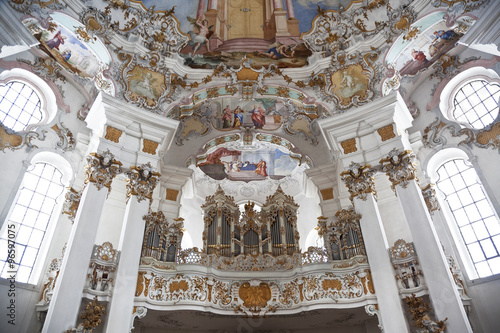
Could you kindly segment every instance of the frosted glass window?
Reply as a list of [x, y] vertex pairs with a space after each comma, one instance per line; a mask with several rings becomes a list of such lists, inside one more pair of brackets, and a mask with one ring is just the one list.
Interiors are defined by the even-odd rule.
[[7, 127], [17, 132], [25, 130], [28, 125], [39, 123], [42, 119], [42, 115], [40, 98], [34, 90], [24, 83], [17, 81], [13, 81], [4, 85], [0, 85], [0, 121]]
[[[12, 274], [16, 275], [15, 281], [28, 283], [32, 273], [34, 265], [39, 255], [39, 251], [46, 234], [48, 223], [56, 205], [58, 199], [63, 192], [64, 186], [61, 181], [62, 173], [52, 165], [45, 163], [37, 163], [26, 172], [15, 203], [10, 215], [6, 222], [4, 231], [0, 239], [1, 252], [8, 255], [0, 257], [1, 278], [9, 278]], [[9, 255], [12, 260], [8, 260]]]
[[498, 115], [499, 111], [500, 85], [490, 83], [484, 80], [475, 80], [464, 85], [456, 94], [453, 101], [454, 105], [453, 115], [458, 122], [468, 124], [476, 129], [481, 129], [494, 122]]
[[462, 159], [456, 159], [444, 163], [437, 171], [439, 178], [437, 182], [437, 186], [446, 196], [446, 200], [449, 206], [479, 277], [486, 277], [500, 272], [500, 223], [485, 193], [481, 183], [473, 167], [469, 165]]

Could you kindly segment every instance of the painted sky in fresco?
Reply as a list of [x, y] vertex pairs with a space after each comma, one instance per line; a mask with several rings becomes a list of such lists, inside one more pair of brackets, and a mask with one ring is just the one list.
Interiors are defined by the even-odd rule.
[[[317, 13], [316, 9], [318, 4], [322, 9], [329, 10], [336, 10], [341, 5], [345, 8], [350, 4], [351, 0], [293, 0], [295, 14], [299, 21], [299, 28], [301, 33], [309, 32], [313, 20]], [[155, 6], [155, 10], [169, 10], [174, 6], [176, 6], [174, 15], [180, 22], [181, 31], [186, 33], [190, 30], [193, 30], [191, 24], [187, 21], [186, 16], [194, 17], [196, 14], [198, 4], [198, 0], [144, 0], [136, 2], [142, 2], [145, 7], [148, 8]], [[283, 1], [285, 7], [286, 9], [286, 1]]]

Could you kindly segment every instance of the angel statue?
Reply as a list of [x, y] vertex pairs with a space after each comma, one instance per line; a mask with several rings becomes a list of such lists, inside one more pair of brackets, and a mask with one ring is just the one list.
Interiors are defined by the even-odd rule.
[[212, 35], [213, 35], [213, 31], [211, 30], [215, 25], [208, 26], [208, 20], [204, 19], [200, 21], [200, 19], [195, 19], [187, 16], [188, 21], [194, 26], [195, 30], [198, 30], [198, 32], [192, 31], [192, 30], [188, 32], [191, 39], [188, 43], [193, 49], [193, 56], [205, 42], [207, 47], [208, 52], [210, 52], [210, 48], [208, 42]]

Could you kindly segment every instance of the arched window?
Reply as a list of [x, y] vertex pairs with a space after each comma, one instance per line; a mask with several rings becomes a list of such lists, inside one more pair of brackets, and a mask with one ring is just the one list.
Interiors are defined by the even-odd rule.
[[17, 132], [25, 130], [28, 125], [38, 123], [42, 121], [41, 102], [39, 96], [31, 87], [24, 83], [19, 81], [12, 81], [4, 85], [0, 85], [0, 121], [7, 127]]
[[[500, 222], [487, 195], [475, 169], [467, 160], [464, 153], [452, 155], [459, 149], [446, 149], [453, 152], [442, 153], [443, 157], [448, 154], [447, 158], [441, 158], [433, 175], [434, 181], [451, 213], [452, 224], [452, 234], [461, 238], [460, 240], [455, 239], [461, 254], [467, 256], [463, 261], [468, 271], [470, 278], [485, 277], [500, 273]], [[460, 251], [460, 247], [465, 247], [466, 251]], [[470, 272], [470, 266], [474, 268]]]
[[57, 104], [55, 94], [48, 85], [39, 77], [30, 72], [16, 68], [9, 71], [5, 71], [0, 74], [0, 121], [4, 126], [17, 132], [21, 131], [28, 130], [30, 125], [41, 125], [49, 123], [55, 116], [57, 112]]
[[479, 79], [464, 84], [456, 93], [453, 100], [454, 106], [453, 115], [457, 122], [470, 125], [475, 129], [481, 129], [494, 122], [498, 115], [499, 111], [498, 103], [500, 96], [500, 84], [491, 84], [485, 80]]
[[54, 228], [51, 222], [59, 213], [63, 199], [63, 194], [69, 178], [68, 168], [70, 170], [69, 164], [65, 161], [65, 165], [59, 168], [49, 161], [63, 159], [59, 156], [50, 156], [56, 154], [42, 153], [34, 157], [31, 165], [25, 173], [21, 184], [3, 227], [0, 239], [0, 266], [2, 278], [8, 278], [14, 274], [17, 282], [36, 284], [41, 266], [38, 270], [34, 269], [43, 262]]
[[493, 123], [497, 118], [499, 114], [500, 84], [500, 80], [498, 76], [494, 71], [480, 67], [474, 67], [463, 72], [457, 75], [446, 85], [441, 94], [440, 108], [446, 119], [457, 122], [463, 126], [475, 129], [482, 129]]

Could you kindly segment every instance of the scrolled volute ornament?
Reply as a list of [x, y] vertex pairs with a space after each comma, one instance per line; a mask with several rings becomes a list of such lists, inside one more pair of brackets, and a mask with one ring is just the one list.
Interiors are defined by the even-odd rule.
[[102, 187], [106, 187], [111, 191], [111, 183], [113, 179], [117, 174], [122, 172], [121, 165], [122, 167], [122, 163], [114, 159], [114, 155], [108, 149], [100, 155], [96, 153], [90, 153], [90, 156], [87, 156], [87, 165], [85, 168], [85, 184], [94, 183], [99, 191]]
[[414, 162], [415, 156], [410, 150], [406, 150], [402, 152], [395, 148], [390, 151], [387, 157], [380, 160], [380, 164], [382, 165], [382, 169], [387, 175], [392, 184], [391, 187], [395, 192], [395, 186], [400, 185], [405, 189], [411, 180], [418, 180], [416, 174], [415, 164]]
[[140, 166], [132, 166], [130, 171], [124, 173], [128, 176], [126, 188], [127, 194], [127, 198], [129, 198], [135, 195], [138, 201], [139, 202], [146, 199], [152, 200], [152, 195], [161, 175], [157, 172], [155, 172], [151, 164], [149, 162]]
[[342, 180], [345, 184], [350, 194], [350, 199], [353, 200], [356, 196], [363, 200], [366, 200], [369, 193], [371, 193], [376, 196], [374, 181], [374, 175], [376, 171], [372, 169], [370, 165], [362, 165], [359, 163], [352, 162], [349, 166], [348, 169], [340, 174]]

